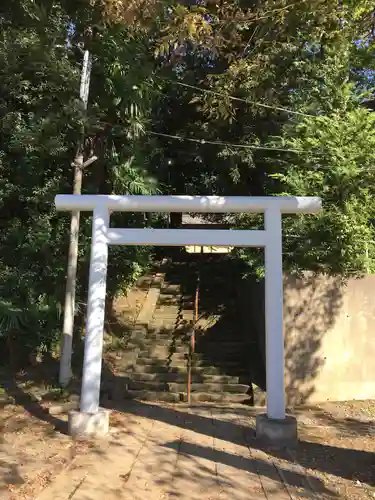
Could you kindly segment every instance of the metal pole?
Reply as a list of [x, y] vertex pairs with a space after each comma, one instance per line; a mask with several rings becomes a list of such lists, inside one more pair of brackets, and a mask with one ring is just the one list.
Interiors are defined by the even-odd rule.
[[196, 333], [196, 329], [199, 316], [198, 317], [199, 311], [199, 299], [200, 281], [200, 277], [199, 266], [198, 271], [196, 287], [195, 292], [194, 307], [193, 322], [192, 333], [190, 339], [189, 349], [188, 366], [187, 389], [187, 398], [188, 404], [191, 404], [191, 389], [192, 381], [191, 383], [192, 375], [191, 373], [192, 369], [192, 359], [195, 352]]
[[187, 401], [190, 406], [191, 403], [191, 363], [192, 359], [191, 348], [191, 343], [190, 341], [189, 348], [188, 362], [187, 371]]
[[[197, 281], [195, 298], [194, 311], [194, 332], [192, 346], [193, 344], [193, 353], [195, 352], [196, 334], [197, 325], [199, 318], [199, 306], [200, 284], [200, 261], [198, 264], [197, 277]], [[202, 255], [203, 253], [203, 249], [204, 247], [202, 245], [201, 250]]]

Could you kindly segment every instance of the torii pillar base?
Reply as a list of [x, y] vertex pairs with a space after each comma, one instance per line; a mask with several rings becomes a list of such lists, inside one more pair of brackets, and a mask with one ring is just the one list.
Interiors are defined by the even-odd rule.
[[109, 418], [110, 412], [109, 410], [100, 408], [97, 413], [88, 413], [77, 411], [72, 411], [69, 413], [68, 424], [68, 429], [69, 435], [76, 439], [92, 439], [103, 438], [107, 436], [109, 432]]
[[294, 447], [298, 444], [297, 421], [295, 417], [288, 415], [281, 419], [272, 419], [267, 416], [267, 414], [258, 414], [256, 417], [256, 438], [268, 445], [279, 447]]

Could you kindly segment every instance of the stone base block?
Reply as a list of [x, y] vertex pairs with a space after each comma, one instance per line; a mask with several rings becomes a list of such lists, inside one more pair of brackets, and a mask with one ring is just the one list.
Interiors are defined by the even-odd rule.
[[285, 419], [271, 419], [265, 414], [258, 414], [256, 417], [256, 437], [261, 441], [274, 446], [296, 446], [298, 441], [297, 426], [297, 421], [295, 417], [290, 416], [286, 416]]
[[69, 435], [75, 438], [80, 439], [102, 438], [108, 435], [109, 429], [109, 419], [110, 411], [105, 409], [100, 408], [97, 413], [86, 413], [78, 411], [72, 411], [69, 413], [68, 424]]

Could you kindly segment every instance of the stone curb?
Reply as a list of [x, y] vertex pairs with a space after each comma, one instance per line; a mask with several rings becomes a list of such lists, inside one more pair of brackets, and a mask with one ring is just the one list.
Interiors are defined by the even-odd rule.
[[[157, 272], [153, 277], [152, 281], [149, 287], [147, 295], [142, 307], [137, 317], [135, 322], [135, 326], [140, 325], [147, 327], [150, 325], [153, 318], [153, 314], [155, 310], [164, 282], [165, 276], [165, 272]], [[165, 265], [168, 260], [164, 259], [161, 264], [161, 266]]]

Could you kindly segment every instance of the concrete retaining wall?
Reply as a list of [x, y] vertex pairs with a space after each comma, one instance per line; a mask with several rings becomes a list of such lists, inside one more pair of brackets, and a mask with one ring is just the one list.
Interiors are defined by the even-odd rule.
[[[284, 276], [284, 319], [286, 396], [288, 405], [317, 402], [329, 400], [367, 399], [375, 397], [375, 276], [367, 276], [361, 279], [353, 279], [344, 284], [341, 279], [307, 273], [301, 278]], [[265, 360], [264, 323], [264, 283], [247, 282], [242, 295], [244, 318], [247, 316], [244, 326], [249, 336], [257, 335], [261, 354]]]

